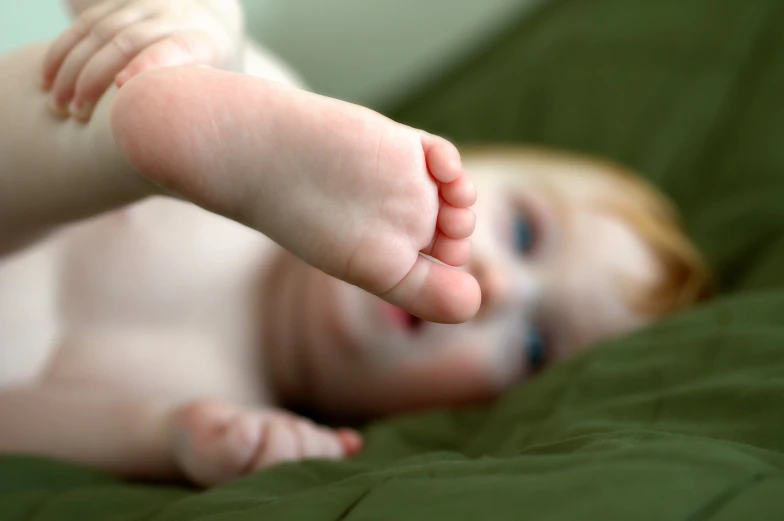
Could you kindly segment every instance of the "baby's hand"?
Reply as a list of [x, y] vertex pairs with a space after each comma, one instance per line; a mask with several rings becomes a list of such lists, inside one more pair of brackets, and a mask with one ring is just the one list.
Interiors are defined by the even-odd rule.
[[286, 461], [300, 461], [310, 459], [327, 459], [338, 460], [354, 456], [361, 451], [363, 442], [359, 433], [345, 429], [332, 429], [316, 425], [306, 419], [278, 409], [247, 408], [216, 400], [200, 399], [185, 405], [177, 412], [174, 421], [175, 432], [173, 437], [175, 458], [182, 471], [193, 481], [203, 486], [219, 485], [267, 467]]
[[44, 61], [43, 82], [44, 88], [51, 91], [51, 105], [57, 114], [63, 116], [70, 114], [83, 121], [88, 120], [96, 103], [113, 82], [120, 86], [134, 76], [148, 69], [189, 64], [207, 65], [222, 68], [232, 68], [239, 59], [243, 25], [242, 10], [237, 0], [106, 0], [84, 11], [72, 26], [53, 42]]

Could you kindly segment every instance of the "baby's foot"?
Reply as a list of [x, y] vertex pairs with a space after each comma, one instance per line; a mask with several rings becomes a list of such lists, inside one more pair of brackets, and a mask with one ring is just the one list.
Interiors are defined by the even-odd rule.
[[480, 305], [480, 292], [475, 278], [457, 267], [468, 261], [474, 217], [469, 207], [475, 202], [475, 189], [462, 169], [458, 151], [449, 142], [392, 121], [368, 109], [243, 75], [193, 67], [160, 70], [140, 75], [120, 90], [113, 109], [112, 126], [115, 138], [132, 165], [148, 179], [208, 209], [256, 228], [308, 263], [333, 276], [356, 285], [421, 318], [438, 322], [462, 322], [472, 317]]
[[362, 440], [356, 432], [348, 429], [334, 430], [316, 425], [304, 418], [277, 409], [246, 409], [223, 402], [207, 400], [200, 400], [184, 406], [177, 416], [175, 456], [179, 465], [188, 478], [201, 486], [215, 486], [282, 462], [310, 459], [340, 459], [353, 456], [361, 450]]
[[190, 64], [229, 68], [237, 63], [241, 46], [243, 21], [241, 5], [235, 0], [104, 0], [93, 5], [80, 14], [74, 24], [59, 36], [51, 45], [44, 61], [43, 84], [45, 89], [51, 89], [51, 106], [56, 113], [63, 116], [70, 114], [83, 121], [88, 120], [99, 99], [114, 82], [120, 86], [136, 74], [155, 68]]

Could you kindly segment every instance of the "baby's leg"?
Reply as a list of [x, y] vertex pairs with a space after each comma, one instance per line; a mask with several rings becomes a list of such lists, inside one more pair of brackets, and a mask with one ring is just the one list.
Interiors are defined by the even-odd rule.
[[207, 208], [256, 228], [310, 264], [338, 278], [353, 283], [425, 319], [456, 323], [472, 318], [480, 303], [478, 283], [466, 272], [455, 267], [467, 262], [474, 221], [469, 207], [475, 200], [474, 188], [462, 170], [457, 150], [444, 140], [394, 122], [370, 110], [248, 76], [197, 68], [158, 70], [135, 77], [119, 91], [112, 115], [112, 126], [117, 142], [135, 167], [154, 182]]
[[115, 92], [114, 88], [103, 98], [90, 124], [56, 120], [47, 110], [47, 96], [39, 86], [40, 68], [47, 47], [38, 45], [0, 56], [0, 68], [3, 72], [3, 80], [0, 84], [0, 182], [0, 256], [35, 239], [58, 225], [94, 215], [131, 202], [154, 192], [154, 186], [134, 172], [116, 146], [110, 130], [109, 111]]
[[[57, 226], [101, 213], [128, 204], [158, 190], [133, 170], [115, 144], [110, 128], [109, 115], [116, 91], [112, 86], [102, 97], [90, 122], [86, 124], [53, 118], [47, 110], [49, 96], [40, 86], [41, 65], [49, 46], [41, 45], [22, 49], [0, 56], [0, 68], [3, 72], [3, 80], [0, 84], [0, 161], [0, 257], [35, 240]], [[257, 48], [249, 45], [246, 54], [248, 73], [268, 77], [284, 82], [293, 82], [297, 79], [283, 66]]]

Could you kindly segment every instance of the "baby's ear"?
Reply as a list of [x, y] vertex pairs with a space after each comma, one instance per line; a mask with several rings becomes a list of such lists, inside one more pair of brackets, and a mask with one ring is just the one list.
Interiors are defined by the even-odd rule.
[[640, 301], [641, 311], [658, 316], [663, 316], [694, 305], [711, 297], [715, 288], [712, 274], [706, 261], [681, 224], [679, 212], [674, 202], [654, 185], [641, 176], [619, 164], [600, 160], [590, 163], [594, 166], [585, 171], [585, 176], [595, 176], [611, 189], [596, 202], [624, 221], [648, 246], [662, 268], [661, 278]]
[[658, 316], [664, 316], [692, 306], [713, 296], [715, 291], [714, 279], [707, 263], [700, 252], [681, 226], [675, 212], [661, 212], [656, 210], [662, 208], [647, 208], [640, 206], [638, 215], [629, 222], [640, 236], [648, 245], [661, 267], [661, 277], [646, 298], [648, 311]]

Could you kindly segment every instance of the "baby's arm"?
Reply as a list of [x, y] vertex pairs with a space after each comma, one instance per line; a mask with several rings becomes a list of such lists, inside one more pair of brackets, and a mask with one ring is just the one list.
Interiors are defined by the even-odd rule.
[[104, 392], [63, 386], [46, 386], [0, 389], [0, 454], [16, 453], [56, 458], [89, 466], [130, 478], [161, 479], [176, 478], [179, 474], [174, 458], [172, 432], [174, 409], [165, 403], [108, 395]]
[[108, 394], [105, 390], [67, 385], [41, 385], [0, 390], [0, 454], [24, 454], [55, 458], [93, 467], [125, 478], [168, 480], [185, 478], [204, 486], [217, 485], [281, 462], [308, 459], [338, 459], [354, 455], [361, 449], [362, 441], [358, 434], [349, 430], [331, 430], [281, 410], [266, 408], [250, 409], [215, 400], [198, 400], [179, 406], [164, 402]]

